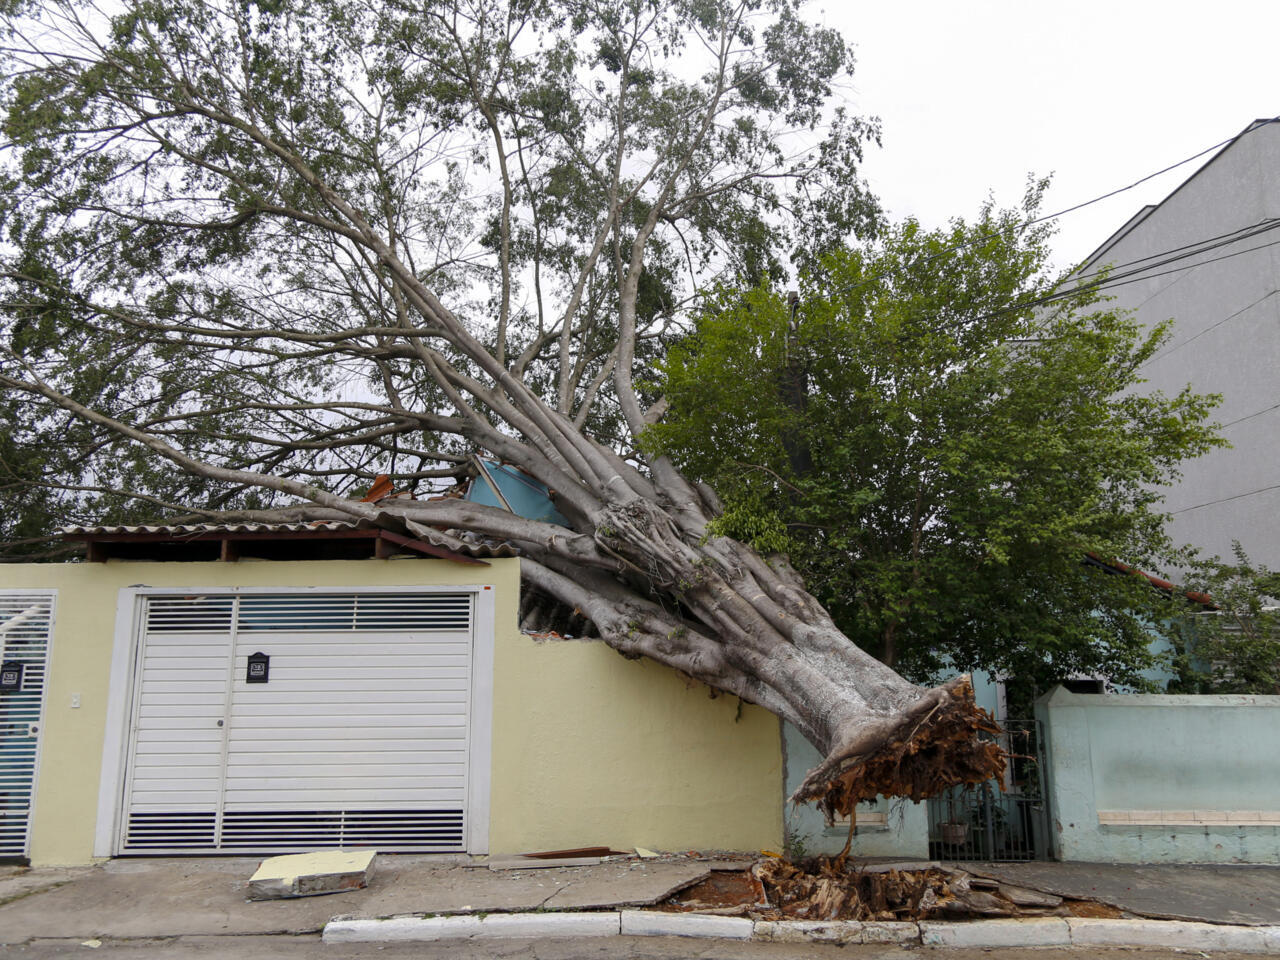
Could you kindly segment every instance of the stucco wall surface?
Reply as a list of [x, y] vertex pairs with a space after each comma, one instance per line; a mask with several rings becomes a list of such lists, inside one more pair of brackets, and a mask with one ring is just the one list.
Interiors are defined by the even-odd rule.
[[782, 841], [782, 762], [778, 718], [725, 694], [712, 699], [705, 684], [689, 684], [673, 671], [647, 660], [628, 661], [602, 643], [558, 640], [538, 642], [519, 634], [500, 641], [496, 653], [493, 789], [490, 847], [496, 854], [606, 844], [621, 850], [639, 845], [654, 850], [726, 849], [741, 850], [777, 849]]
[[1037, 702], [1037, 715], [1046, 728], [1048, 778], [1056, 851], [1060, 859], [1093, 862], [1280, 862], [1280, 696], [1071, 695], [1059, 687]]
[[398, 558], [389, 560], [204, 563], [17, 564], [0, 567], [0, 588], [56, 590], [55, 615], [32, 821], [32, 864], [80, 864], [92, 860], [107, 717], [117, 604], [121, 588], [362, 587], [491, 585], [495, 593], [495, 662], [489, 847], [494, 853], [600, 843], [664, 848], [717, 847], [748, 849], [781, 843], [781, 749], [776, 717], [728, 698], [708, 699], [706, 687], [687, 687], [673, 672], [648, 662], [628, 662], [602, 644], [565, 641], [536, 643], [517, 629], [518, 560], [495, 560], [483, 567], [430, 559]]

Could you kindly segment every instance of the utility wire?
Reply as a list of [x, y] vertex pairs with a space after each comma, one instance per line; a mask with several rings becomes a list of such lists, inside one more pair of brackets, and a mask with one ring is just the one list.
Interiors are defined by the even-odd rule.
[[[1135, 266], [1149, 261], [1189, 251], [1191, 253], [1213, 249], [1235, 240], [1244, 240], [1263, 232], [1280, 222], [1280, 218], [1269, 217], [1211, 237], [1198, 239], [1189, 243], [1118, 264], [1111, 263], [1090, 273], [1070, 276], [1066, 279], [1076, 282], [1085, 281], [1110, 273], [1118, 269]], [[1151, 264], [1152, 268], [1161, 266], [1170, 261]]]
[[[1093, 198], [1052, 213], [1025, 222], [1019, 228], [1050, 221], [1131, 190], [1152, 179], [1233, 143], [1260, 128], [1280, 121], [1280, 115], [1259, 121], [1256, 125], [1202, 150], [1193, 155], [1143, 177], [1129, 184]], [[923, 262], [927, 264], [948, 254], [1002, 235], [1002, 230], [984, 234], [947, 246], [925, 258]], [[859, 281], [845, 286], [838, 292], [847, 293], [860, 289], [879, 277], [878, 272]]]
[[1130, 264], [1118, 265], [1122, 272], [1107, 274], [1095, 274], [1096, 279], [1086, 284], [1080, 284], [1039, 297], [1017, 303], [981, 316], [976, 319], [987, 319], [1007, 313], [1042, 305], [1094, 290], [1104, 290], [1172, 274], [1276, 246], [1280, 241], [1274, 241], [1206, 260], [1200, 260], [1171, 270], [1154, 273], [1148, 271], [1171, 264], [1280, 228], [1280, 220], [1275, 220], [1249, 234], [1237, 236], [1226, 235], [1222, 238], [1212, 238], [1205, 245], [1159, 262], [1124, 271]]
[[1225, 146], [1262, 127], [1280, 121], [1280, 115], [1259, 122], [1255, 126], [1236, 134], [1193, 155], [1155, 172], [1147, 175], [1130, 184], [1094, 198], [1045, 216], [1028, 221], [1029, 225], [1053, 219], [1086, 207], [1133, 189], [1148, 181], [1180, 167]]
[[1218, 327], [1243, 314], [1280, 292], [1280, 288], [1272, 290], [1256, 300], [1232, 314], [1218, 321], [1191, 337], [1176, 344], [1152, 357], [1148, 363], [1153, 363], [1167, 356], [1188, 345], [1203, 336], [1211, 332]]
[[1241, 499], [1272, 490], [1280, 489], [1280, 483], [1278, 483], [1240, 494], [1222, 498], [1173, 511], [1169, 515], [1175, 515], [1222, 503]]
[[1271, 406], [1245, 416], [1240, 417], [1227, 423], [1221, 425], [1221, 429], [1225, 429], [1238, 423], [1243, 422], [1270, 412], [1274, 410], [1280, 409], [1280, 402]]

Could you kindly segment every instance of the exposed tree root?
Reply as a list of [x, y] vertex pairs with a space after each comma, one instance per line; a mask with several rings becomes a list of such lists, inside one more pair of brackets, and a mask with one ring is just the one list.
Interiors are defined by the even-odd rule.
[[995, 741], [981, 737], [982, 733], [997, 734], [1001, 731], [991, 716], [975, 704], [970, 679], [964, 675], [930, 691], [904, 713], [882, 723], [864, 726], [847, 742], [834, 748], [823, 763], [811, 771], [791, 799], [798, 802], [814, 801], [827, 816], [851, 816], [856, 805], [881, 795], [907, 797], [917, 802], [959, 784], [975, 784], [1003, 775], [1007, 754]]
[[922, 864], [919, 869], [902, 869], [900, 864], [881, 868], [846, 865], [833, 858], [820, 857], [794, 863], [775, 859], [758, 862], [752, 870], [763, 886], [766, 902], [764, 908], [752, 910], [753, 916], [817, 920], [852, 920], [871, 921], [985, 917], [1066, 915], [1062, 897], [1022, 888], [934, 864]]

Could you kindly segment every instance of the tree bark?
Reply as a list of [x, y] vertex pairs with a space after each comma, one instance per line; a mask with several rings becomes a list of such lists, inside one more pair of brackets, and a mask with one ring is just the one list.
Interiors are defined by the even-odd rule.
[[[645, 656], [772, 711], [797, 727], [825, 757], [795, 795], [843, 812], [878, 792], [923, 797], [953, 783], [986, 778], [1002, 763], [962, 679], [931, 691], [911, 684], [844, 637], [787, 563], [710, 532], [717, 497], [687, 480], [668, 459], [643, 454], [642, 431], [661, 412], [640, 384], [645, 344], [668, 332], [660, 309], [640, 310], [641, 284], [692, 229], [707, 250], [735, 250], [737, 223], [767, 222], [783, 207], [776, 180], [861, 197], [859, 185], [825, 180], [822, 150], [784, 159], [773, 125], [815, 129], [850, 53], [841, 41], [788, 15], [757, 31], [757, 4], [718, 2], [694, 15], [677, 6], [436, 4], [430, 16], [384, 3], [366, 20], [340, 7], [284, 2], [263, 18], [211, 0], [163, 12], [139, 4], [104, 31], [71, 0], [42, 0], [53, 32], [14, 27], [5, 60], [24, 91], [11, 97], [11, 228], [1, 281], [0, 384], [30, 424], [74, 425], [108, 477], [118, 451], [138, 448], [208, 482], [218, 501], [250, 489], [270, 491], [299, 505], [252, 518], [347, 516], [445, 543], [468, 534], [508, 541], [520, 550], [525, 583], [589, 618], [602, 640], [627, 656]], [[359, 503], [329, 484], [334, 476], [361, 477], [413, 439], [420, 477], [452, 475], [477, 451], [514, 465], [549, 488], [568, 528], [455, 499]], [[563, 309], [549, 321], [539, 300], [536, 335], [521, 327], [516, 295], [526, 260], [561, 247], [534, 271], [554, 270]], [[458, 185], [466, 158], [500, 172], [494, 254], [487, 262], [479, 223], [454, 223], [489, 173]], [[555, 203], [541, 210], [531, 249], [519, 217], [532, 170]], [[553, 42], [568, 21], [579, 31], [560, 50], [513, 46], [524, 28]], [[570, 63], [596, 49], [599, 90], [587, 90]], [[516, 180], [507, 156], [511, 144], [542, 151]], [[302, 70], [320, 39], [331, 45], [321, 67]], [[497, 292], [493, 305], [476, 307], [472, 291], [487, 284]], [[803, 370], [797, 366], [790, 393], [803, 404]], [[689, 300], [700, 281], [690, 262]]]

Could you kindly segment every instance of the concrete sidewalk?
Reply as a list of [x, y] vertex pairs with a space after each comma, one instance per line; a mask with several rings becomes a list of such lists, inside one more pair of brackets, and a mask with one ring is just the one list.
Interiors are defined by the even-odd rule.
[[1114, 864], [1030, 862], [1022, 863], [964, 863], [955, 865], [970, 872], [1069, 898], [1101, 901], [1139, 917], [1252, 925], [1280, 925], [1280, 865]]
[[[380, 918], [412, 915], [611, 909], [653, 904], [709, 874], [712, 862], [697, 859], [611, 860], [596, 865], [532, 870], [494, 871], [451, 858], [381, 855], [371, 885], [365, 889], [298, 899], [246, 902], [244, 886], [260, 859], [235, 858], [114, 860], [97, 867], [16, 871], [0, 876], [0, 943], [18, 943], [40, 938], [135, 938], [180, 936], [314, 933], [333, 917]], [[1215, 924], [1280, 925], [1280, 866], [1151, 866], [1072, 864], [965, 864], [962, 869], [1066, 896], [1103, 901], [1138, 916], [1202, 920]]]
[[409, 915], [613, 908], [650, 905], [710, 873], [709, 861], [617, 860], [590, 866], [495, 872], [480, 864], [471, 867], [453, 858], [380, 854], [374, 876], [368, 888], [321, 896], [250, 902], [245, 899], [245, 884], [263, 858], [118, 859], [92, 868], [40, 869], [0, 876], [0, 943], [21, 942], [35, 938], [114, 938], [319, 932], [332, 917], [370, 918]]

